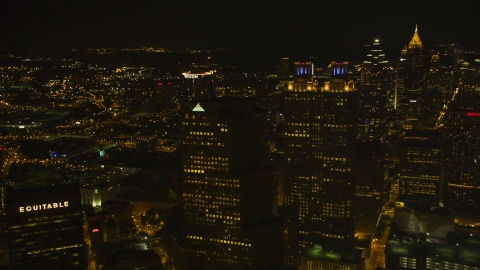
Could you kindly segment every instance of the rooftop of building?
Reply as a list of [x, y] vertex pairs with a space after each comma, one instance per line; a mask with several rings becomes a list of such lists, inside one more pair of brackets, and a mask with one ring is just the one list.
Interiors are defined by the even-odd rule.
[[443, 208], [436, 207], [438, 208], [433, 208], [430, 206], [423, 206], [419, 205], [419, 206], [412, 207], [404, 206], [396, 206], [394, 210], [395, 211], [415, 212], [420, 212], [449, 216], [453, 216], [453, 212], [449, 209]]
[[418, 27], [416, 24], [414, 35], [411, 40], [408, 46], [408, 49], [422, 49], [423, 47], [423, 45], [419, 37], [418, 32]]
[[103, 200], [102, 205], [109, 205], [123, 207], [127, 207], [132, 205], [130, 204], [132, 203], [123, 201], [112, 199], [108, 199], [104, 201]]
[[13, 190], [9, 190], [6, 194], [5, 201], [7, 203], [19, 203], [19, 202], [27, 204], [31, 201], [44, 200], [50, 200], [56, 198], [63, 198], [67, 197], [72, 196], [76, 198], [80, 198], [80, 190], [78, 184], [68, 184], [64, 185], [59, 185], [44, 187]]
[[455, 263], [471, 266], [476, 266], [480, 265], [480, 249], [473, 249], [468, 247], [435, 243], [431, 243], [418, 239], [414, 239], [410, 237], [392, 237], [392, 239], [388, 240], [385, 251], [386, 254], [398, 255], [404, 257], [416, 257], [437, 258], [440, 260]]
[[101, 165], [110, 166], [120, 167], [141, 168], [148, 168], [155, 165], [159, 157], [156, 153], [137, 152], [129, 149], [124, 151], [118, 155], [111, 157], [100, 162]]
[[164, 269], [159, 256], [152, 248], [151, 244], [148, 241], [148, 239], [138, 238], [132, 238], [121, 242], [109, 243], [100, 243], [95, 246], [95, 257], [105, 262], [107, 267], [113, 267], [118, 264], [127, 261], [131, 261], [135, 265], [142, 264], [148, 262], [153, 262], [153, 268], [151, 263], [149, 268], [141, 268], [144, 269]]
[[309, 246], [304, 249], [301, 254], [302, 257], [306, 257], [321, 260], [325, 260], [348, 264], [353, 264], [357, 265], [360, 264], [362, 251], [355, 249], [344, 250], [338, 249], [326, 249], [319, 245], [312, 245], [314, 246]]
[[220, 97], [220, 98], [209, 99], [194, 101], [190, 102], [186, 104], [182, 108], [185, 112], [190, 111], [203, 113], [212, 111], [216, 113], [219, 112], [226, 115], [235, 116], [245, 116], [257, 112], [263, 112], [266, 110], [258, 105], [255, 99], [251, 98]]
[[405, 131], [405, 138], [409, 139], [410, 138], [414, 139], [421, 138], [439, 137], [443, 136], [442, 135], [440, 128], [439, 130], [434, 129], [436, 130], [409, 130]]

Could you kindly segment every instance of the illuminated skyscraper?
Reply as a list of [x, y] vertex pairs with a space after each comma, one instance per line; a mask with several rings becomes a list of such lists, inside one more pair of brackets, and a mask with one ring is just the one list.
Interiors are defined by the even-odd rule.
[[356, 114], [357, 106], [357, 98], [354, 83], [348, 77], [349, 64], [333, 62], [331, 66], [331, 78], [321, 85], [312, 77], [313, 67], [311, 63], [295, 63], [295, 77], [288, 84], [285, 97], [285, 205], [297, 212], [291, 223], [296, 223], [289, 232], [289, 238], [297, 240], [298, 250], [314, 244], [320, 244], [324, 248], [354, 249], [354, 216], [353, 212], [355, 151], [357, 118]]
[[405, 77], [404, 82], [407, 93], [412, 93], [421, 92], [423, 89], [423, 72], [424, 65], [423, 52], [423, 45], [420, 39], [418, 32], [418, 27], [416, 26], [415, 30], [414, 35], [408, 45], [407, 50], [405, 57], [406, 60], [405, 65]]
[[374, 141], [385, 141], [387, 133], [387, 126], [386, 122], [387, 118], [387, 113], [389, 94], [393, 93], [394, 85], [394, 72], [393, 68], [385, 66], [379, 70], [375, 71], [370, 70], [367, 66], [362, 66], [359, 70], [360, 77], [356, 86], [358, 91], [358, 123], [357, 138], [361, 140]]
[[185, 187], [185, 226], [187, 265], [188, 269], [278, 269], [282, 267], [283, 249], [281, 243], [283, 228], [273, 219], [276, 215], [275, 188], [273, 178], [273, 169], [267, 166], [271, 161], [267, 141], [267, 119], [264, 111], [254, 106], [253, 99], [217, 99], [196, 103], [185, 103], [182, 107], [183, 171]]
[[407, 46], [401, 51], [401, 56], [397, 61], [397, 78], [396, 86], [397, 100], [395, 108], [397, 109], [397, 119], [401, 127], [405, 129], [410, 129], [415, 127], [417, 121], [420, 117], [421, 106], [420, 102], [423, 89], [424, 91], [424, 71], [423, 46], [418, 33], [418, 28], [416, 27], [413, 37]]
[[388, 151], [387, 124], [387, 114], [389, 95], [393, 104], [394, 94], [394, 79], [395, 73], [393, 68], [386, 65], [386, 61], [383, 60], [385, 56], [381, 51], [379, 41], [375, 40], [373, 48], [367, 58], [370, 59], [366, 61], [359, 67], [359, 78], [356, 85], [358, 97], [358, 104], [357, 115], [358, 119], [357, 134], [358, 143], [356, 144], [357, 149], [355, 189], [355, 232], [358, 238], [366, 241], [359, 241], [364, 243], [372, 237], [381, 211], [382, 201], [383, 185], [387, 175], [387, 155]]

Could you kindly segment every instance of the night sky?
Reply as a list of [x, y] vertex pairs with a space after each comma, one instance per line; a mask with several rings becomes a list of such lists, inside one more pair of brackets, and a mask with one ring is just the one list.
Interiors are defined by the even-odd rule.
[[106, 47], [143, 46], [208, 48], [240, 46], [255, 46], [287, 48], [294, 50], [319, 51], [333, 47], [345, 49], [369, 43], [375, 38], [380, 38], [387, 51], [399, 52], [412, 36], [417, 22], [420, 36], [424, 44], [447, 43], [457, 43], [470, 50], [480, 40], [480, 1], [474, 0], [444, 1], [395, 1], [391, 0], [377, 1], [247, 1], [172, 1], [168, 0], [148, 1], [75, 1], [71, 0], [53, 1], [2, 0], [0, 6], [0, 47], [26, 49], [35, 48]]

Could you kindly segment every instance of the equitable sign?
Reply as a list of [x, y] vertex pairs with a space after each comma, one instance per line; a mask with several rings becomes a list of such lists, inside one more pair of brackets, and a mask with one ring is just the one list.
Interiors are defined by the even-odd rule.
[[44, 204], [32, 205], [19, 207], [19, 212], [26, 212], [44, 210], [51, 209], [68, 207], [69, 205], [68, 201], [63, 201], [65, 202], [52, 203]]

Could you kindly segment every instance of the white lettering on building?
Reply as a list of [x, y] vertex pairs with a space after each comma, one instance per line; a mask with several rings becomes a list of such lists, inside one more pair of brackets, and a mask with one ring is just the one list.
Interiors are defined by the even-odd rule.
[[69, 203], [68, 201], [64, 201], [64, 202], [53, 203], [45, 204], [32, 205], [24, 206], [19, 207], [19, 212], [27, 212], [43, 210], [50, 209], [60, 208], [69, 207]]

